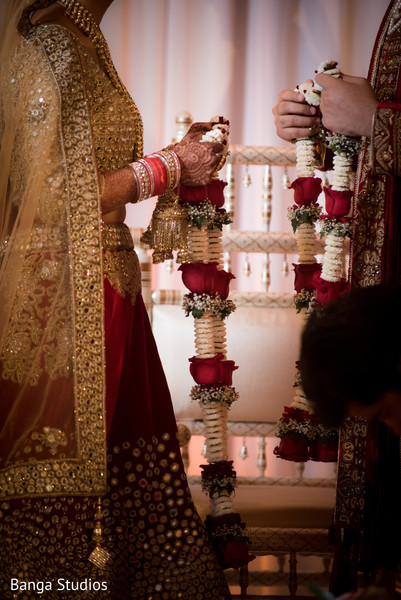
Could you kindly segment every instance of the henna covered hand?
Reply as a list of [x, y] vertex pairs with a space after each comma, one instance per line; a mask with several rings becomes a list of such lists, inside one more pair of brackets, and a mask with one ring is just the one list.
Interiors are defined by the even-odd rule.
[[223, 144], [219, 142], [200, 142], [201, 138], [206, 132], [212, 130], [213, 123], [194, 123], [181, 141], [173, 147], [174, 151], [177, 155], [181, 164], [181, 183], [188, 186], [199, 186], [206, 185], [210, 182], [215, 171], [220, 162], [224, 148]]

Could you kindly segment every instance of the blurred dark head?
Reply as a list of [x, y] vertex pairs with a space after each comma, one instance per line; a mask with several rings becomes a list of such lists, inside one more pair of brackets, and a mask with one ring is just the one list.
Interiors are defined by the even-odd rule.
[[[300, 364], [303, 389], [314, 410], [323, 423], [338, 426], [348, 414], [364, 416], [369, 419], [378, 418], [386, 423], [382, 409], [382, 402], [392, 391], [392, 406], [399, 406], [401, 431], [401, 380], [399, 370], [401, 350], [401, 287], [391, 288], [383, 286], [359, 288], [341, 296], [321, 310], [317, 309], [312, 312], [302, 335]], [[387, 422], [390, 427], [398, 433], [392, 423]]]

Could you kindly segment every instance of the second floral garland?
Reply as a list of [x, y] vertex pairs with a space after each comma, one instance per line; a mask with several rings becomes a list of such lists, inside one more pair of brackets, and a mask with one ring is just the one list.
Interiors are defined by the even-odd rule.
[[[294, 304], [305, 321], [310, 310], [325, 305], [350, 288], [345, 273], [346, 237], [352, 238], [353, 220], [349, 216], [352, 194], [350, 187], [353, 158], [359, 148], [359, 140], [324, 130], [321, 135], [296, 140], [297, 178], [290, 187], [294, 190], [295, 204], [289, 210], [289, 218], [297, 235], [299, 262], [294, 265], [295, 277], [295, 292]], [[294, 384], [295, 395], [290, 407], [285, 407], [284, 412], [277, 425], [277, 434], [281, 442], [274, 451], [278, 457], [302, 463], [310, 459], [324, 462], [336, 460], [338, 433], [335, 429], [323, 427], [310, 412], [308, 401], [303, 392], [298, 369]], [[317, 201], [322, 189], [320, 178], [315, 177], [316, 143], [326, 147], [333, 154], [333, 184], [324, 188], [326, 214], [322, 215], [322, 210]], [[316, 106], [320, 104], [321, 88], [310, 81], [296, 87], [308, 104]], [[316, 257], [316, 223], [320, 221], [320, 237], [325, 236], [325, 248], [322, 265], [318, 263]], [[341, 77], [335, 61], [328, 60], [321, 63], [317, 70], [333, 77]]]

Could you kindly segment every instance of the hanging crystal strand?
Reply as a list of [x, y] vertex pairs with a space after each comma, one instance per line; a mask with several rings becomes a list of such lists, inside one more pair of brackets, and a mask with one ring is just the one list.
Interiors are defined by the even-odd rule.
[[259, 438], [258, 447], [257, 464], [259, 472], [259, 477], [264, 477], [265, 471], [267, 466], [266, 451], [266, 441], [265, 436], [261, 435]]
[[250, 254], [246, 253], [245, 258], [245, 260], [243, 268], [243, 272], [245, 276], [249, 277], [251, 273], [251, 265], [249, 259], [249, 255]]
[[245, 173], [242, 179], [242, 183], [245, 188], [249, 188], [252, 183], [251, 177], [249, 173], [249, 167], [247, 164], [245, 168]]
[[173, 260], [171, 259], [169, 259], [165, 261], [165, 267], [168, 274], [169, 272], [170, 276], [173, 272]]
[[289, 167], [285, 166], [282, 178], [282, 183], [283, 189], [288, 189], [290, 185], [290, 180], [288, 172], [288, 168]]
[[243, 440], [239, 455], [241, 459], [241, 460], [245, 460], [248, 456], [248, 450], [246, 442], [246, 438], [244, 436]]
[[[272, 174], [272, 169], [270, 164], [266, 164], [264, 168], [263, 183], [262, 187], [263, 191], [262, 196], [262, 225], [263, 231], [268, 232], [270, 231], [270, 227], [272, 210], [272, 187], [273, 183]], [[262, 272], [262, 284], [264, 291], [268, 292], [271, 280], [270, 271], [270, 257], [269, 253], [263, 253]]]
[[224, 253], [223, 252], [222, 239], [223, 233], [219, 228], [215, 227], [215, 228], [207, 230], [207, 238], [208, 258], [209, 262], [218, 262], [217, 268], [220, 270], [224, 268], [223, 265], [224, 260], [223, 257]]
[[282, 264], [282, 269], [281, 271], [283, 276], [286, 277], [288, 276], [289, 272], [289, 268], [287, 254], [284, 254]]
[[200, 229], [195, 225], [189, 223], [188, 228], [188, 249], [190, 257], [191, 262], [208, 262], [208, 240], [207, 233], [205, 228]]
[[214, 318], [209, 311], [206, 311], [201, 318], [194, 319], [195, 337], [195, 342], [196, 354], [198, 358], [212, 358], [217, 353], [215, 349], [214, 330]]
[[226, 326], [225, 322], [216, 315], [213, 319], [213, 329], [214, 343], [214, 347], [216, 354], [219, 353], [223, 354], [226, 359], [227, 351]]

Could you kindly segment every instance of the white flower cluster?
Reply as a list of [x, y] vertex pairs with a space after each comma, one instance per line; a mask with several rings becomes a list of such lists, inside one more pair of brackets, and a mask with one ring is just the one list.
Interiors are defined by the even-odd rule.
[[219, 527], [211, 531], [210, 534], [211, 538], [216, 539], [216, 538], [226, 540], [232, 539], [241, 540], [248, 540], [245, 529], [238, 524], [234, 524], [229, 526], [225, 525]]
[[330, 437], [334, 437], [338, 435], [338, 429], [334, 427], [329, 427], [325, 426], [320, 423], [316, 423], [318, 424], [313, 425], [313, 429], [314, 437], [317, 437], [323, 440], [327, 439]]
[[187, 203], [187, 209], [188, 219], [189, 223], [200, 229], [204, 226], [211, 230], [212, 229], [217, 228], [221, 230], [223, 226], [232, 223], [232, 218], [226, 211], [218, 212], [215, 206], [207, 199], [203, 201], [195, 204]]
[[231, 217], [230, 213], [226, 212], [227, 211], [221, 212], [217, 212], [216, 210], [215, 216], [212, 222], [208, 224], [208, 229], [211, 229], [216, 228], [222, 230], [223, 225], [228, 225], [232, 223], [233, 221], [232, 217]]
[[329, 149], [338, 154], [343, 154], [348, 157], [352, 157], [358, 153], [361, 143], [361, 139], [331, 132], [326, 132], [325, 139], [325, 144]]
[[188, 203], [187, 207], [188, 215], [188, 220], [193, 224], [200, 228], [204, 225], [209, 226], [214, 220], [216, 213], [216, 207], [207, 199], [203, 201], [195, 204]]
[[313, 439], [314, 434], [312, 424], [309, 419], [298, 421], [294, 419], [290, 419], [286, 422], [281, 419], [277, 423], [276, 432], [276, 436], [280, 438], [284, 437], [285, 433], [294, 432], [305, 437], [309, 439]]
[[205, 134], [202, 136], [201, 141], [203, 142], [207, 141], [208, 142], [221, 142], [225, 139], [225, 135], [223, 134], [219, 128], [213, 128], [213, 129], [209, 131]]
[[211, 118], [211, 123], [215, 123], [210, 131], [206, 132], [202, 137], [200, 141], [203, 142], [219, 142], [223, 144], [223, 156], [227, 156], [229, 147], [228, 141], [229, 135], [229, 125], [227, 121], [220, 123], [221, 118], [218, 116]]
[[239, 395], [233, 387], [224, 385], [217, 387], [206, 387], [198, 384], [192, 387], [190, 395], [192, 401], [196, 401], [203, 405], [210, 403], [225, 403], [229, 406], [238, 399]]
[[[327, 75], [331, 76], [335, 78], [341, 78], [341, 73], [337, 66], [337, 62], [331, 59], [326, 59], [320, 63], [317, 69], [316, 68], [316, 73], [323, 73]], [[315, 89], [320, 92], [324, 89], [319, 85], [320, 84], [315, 83]]]
[[294, 294], [293, 303], [297, 313], [298, 313], [303, 309], [309, 310], [310, 304], [316, 295], [316, 291], [310, 291], [302, 288], [301, 292]]
[[237, 486], [237, 481], [235, 477], [217, 477], [214, 479], [207, 479], [209, 480], [202, 479], [201, 484], [202, 490], [210, 494], [213, 494], [219, 491], [226, 490], [234, 490]]
[[199, 294], [195, 293], [192, 296], [188, 294], [184, 295], [182, 305], [187, 317], [190, 313], [195, 318], [201, 318], [205, 312], [210, 312], [212, 316], [220, 317], [223, 320], [237, 308], [234, 302], [228, 299], [223, 300], [218, 294], [212, 296], [206, 293]]
[[320, 96], [320, 92], [322, 88], [316, 84], [312, 81], [306, 81], [296, 87], [294, 91], [301, 93], [304, 97], [306, 102], [310, 105], [317, 106], [320, 104], [321, 97]]
[[352, 239], [354, 231], [354, 223], [351, 221], [342, 222], [335, 219], [323, 219], [321, 222], [320, 231], [321, 237], [330, 233], [342, 238], [348, 237]]
[[288, 217], [291, 222], [294, 233], [300, 224], [305, 223], [309, 223], [311, 224], [319, 220], [320, 216], [322, 212], [322, 207], [314, 203], [304, 206], [293, 206], [288, 208], [287, 213]]

